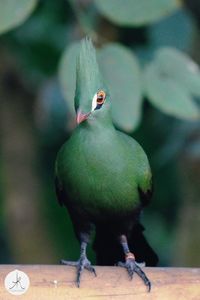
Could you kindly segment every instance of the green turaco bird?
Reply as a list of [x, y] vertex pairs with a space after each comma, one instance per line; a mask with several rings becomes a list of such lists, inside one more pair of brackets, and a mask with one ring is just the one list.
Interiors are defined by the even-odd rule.
[[[96, 250], [100, 243], [105, 254], [111, 250], [109, 243], [119, 244], [124, 255], [124, 262], [119, 262], [118, 265], [126, 268], [131, 278], [135, 272], [139, 275], [150, 291], [151, 284], [144, 272], [135, 260], [135, 256], [129, 248], [129, 239], [132, 235], [131, 244], [137, 244], [137, 234], [133, 233], [138, 226], [139, 215], [151, 194], [152, 186], [152, 176], [147, 157], [140, 145], [131, 137], [115, 129], [112, 122], [110, 109], [112, 98], [104, 82], [97, 63], [95, 50], [90, 39], [86, 38], [81, 42], [79, 55], [77, 59], [76, 77], [75, 105], [77, 126], [70, 138], [61, 148], [56, 158], [56, 189], [58, 201], [67, 207], [74, 227], [75, 233], [80, 243], [80, 257], [77, 262], [61, 261], [65, 264], [77, 266], [77, 285], [80, 286], [80, 278], [84, 268], [96, 274], [95, 269], [87, 258], [86, 249], [91, 237], [91, 233], [96, 227], [96, 233], [100, 232], [101, 239], [96, 238]], [[139, 227], [140, 233], [138, 239], [140, 239], [143, 229]], [[112, 246], [113, 256], [115, 258], [115, 250]]]

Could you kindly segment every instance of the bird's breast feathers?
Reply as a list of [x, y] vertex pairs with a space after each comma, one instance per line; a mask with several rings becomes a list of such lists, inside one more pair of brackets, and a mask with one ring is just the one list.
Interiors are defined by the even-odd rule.
[[59, 177], [64, 178], [63, 185], [68, 191], [70, 199], [73, 203], [84, 207], [84, 210], [88, 210], [89, 213], [94, 214], [105, 213], [110, 211], [123, 214], [131, 211], [138, 207], [139, 203], [137, 164], [135, 162], [136, 156], [134, 159], [133, 151], [128, 145], [119, 142], [119, 140], [114, 136], [109, 138], [97, 137], [89, 139], [88, 137], [74, 135], [63, 147], [61, 155], [62, 159], [58, 160], [58, 172], [62, 175]]

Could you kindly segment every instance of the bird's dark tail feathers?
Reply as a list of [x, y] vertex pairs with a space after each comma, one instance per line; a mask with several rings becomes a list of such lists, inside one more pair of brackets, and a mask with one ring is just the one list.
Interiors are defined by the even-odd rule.
[[[96, 261], [97, 265], [115, 265], [119, 261], [124, 261], [124, 255], [118, 240], [114, 238], [114, 237], [109, 231], [106, 227], [98, 226], [96, 228], [96, 235], [94, 243], [93, 248], [96, 254]], [[145, 262], [146, 266], [156, 266], [158, 262], [158, 257], [147, 241], [143, 233], [144, 229], [145, 228], [139, 223], [134, 226], [129, 236], [129, 247], [130, 251], [134, 253], [137, 263]]]

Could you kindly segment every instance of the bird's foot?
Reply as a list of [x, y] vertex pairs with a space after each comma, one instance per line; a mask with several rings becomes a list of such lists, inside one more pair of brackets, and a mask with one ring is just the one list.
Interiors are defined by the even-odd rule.
[[[151, 289], [151, 283], [144, 272], [145, 271], [142, 271], [140, 264], [138, 264], [135, 260], [134, 254], [130, 252], [126, 254], [126, 258], [125, 262], [118, 262], [118, 266], [126, 268], [131, 279], [133, 278], [134, 273], [135, 273], [142, 279], [144, 283], [147, 286], [149, 293]], [[141, 264], [142, 266], [144, 265], [142, 264]]]
[[95, 269], [91, 264], [91, 263], [87, 258], [85, 255], [82, 255], [78, 261], [71, 261], [61, 260], [60, 263], [66, 265], [71, 266], [75, 266], [77, 269], [77, 274], [76, 283], [78, 287], [80, 287], [80, 283], [81, 275], [84, 269], [86, 269], [91, 272], [94, 273], [95, 277], [96, 275], [97, 277]]

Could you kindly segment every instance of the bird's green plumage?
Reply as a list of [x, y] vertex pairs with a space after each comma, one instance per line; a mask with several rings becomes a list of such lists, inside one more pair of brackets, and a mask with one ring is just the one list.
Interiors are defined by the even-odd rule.
[[98, 219], [101, 215], [114, 216], [130, 214], [140, 205], [140, 200], [139, 187], [144, 191], [150, 188], [151, 175], [146, 156], [138, 143], [121, 133], [117, 131], [111, 126], [94, 126], [85, 122], [78, 127], [68, 142], [61, 149], [58, 156], [57, 173], [62, 182], [63, 187], [70, 191], [70, 201], [72, 201], [94, 218]]
[[81, 110], [85, 113], [90, 112], [94, 94], [101, 90], [106, 91], [106, 101], [100, 109], [92, 111], [89, 117], [76, 128], [71, 137], [63, 146], [59, 152], [56, 163], [56, 176], [61, 190], [65, 191], [68, 196], [66, 201], [75, 209], [84, 211], [92, 220], [98, 219], [102, 216], [113, 217], [129, 215], [141, 205], [141, 195], [139, 191], [145, 193], [151, 189], [151, 173], [148, 161], [146, 155], [140, 145], [132, 138], [116, 130], [112, 123], [110, 112], [110, 97], [103, 82], [96, 60], [95, 51], [90, 40], [86, 39], [81, 44], [79, 57], [77, 61], [77, 73], [75, 102], [76, 110]]

